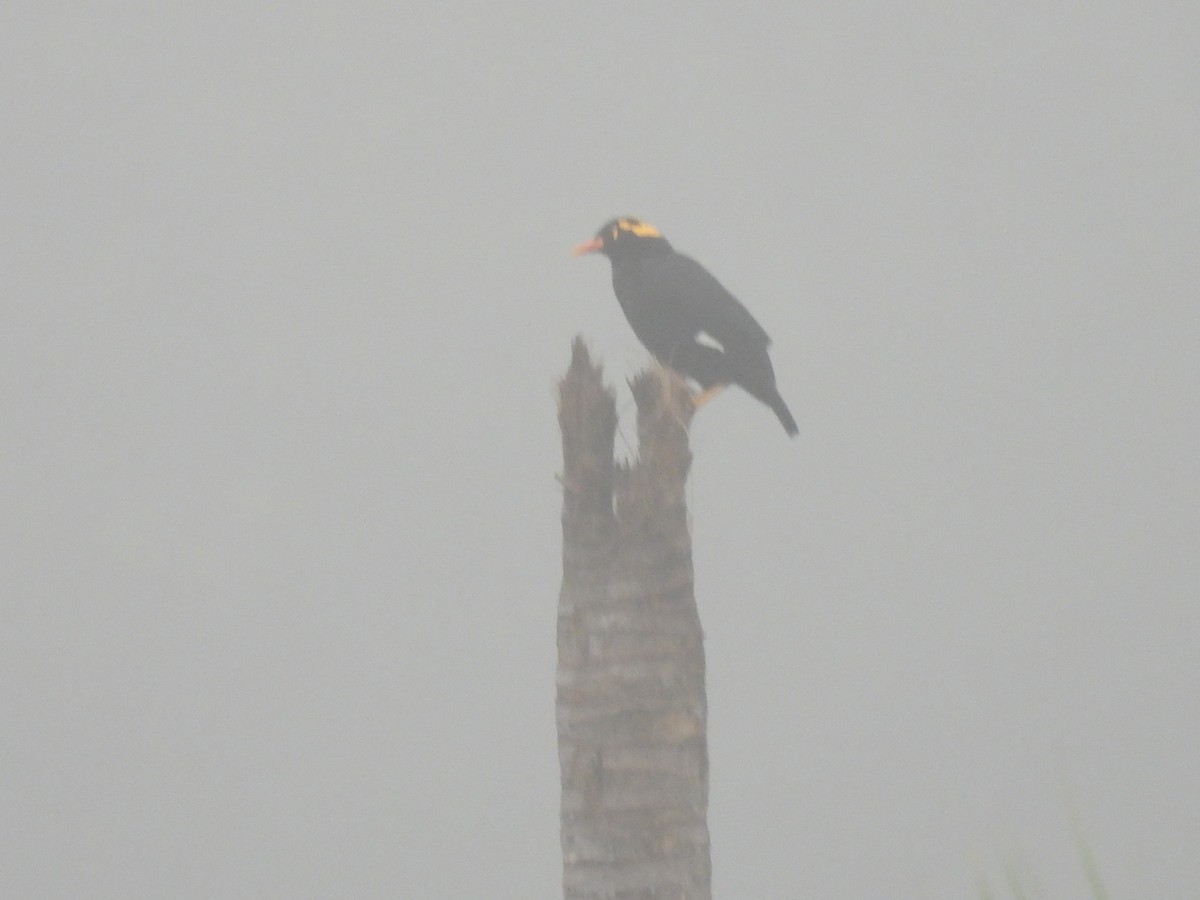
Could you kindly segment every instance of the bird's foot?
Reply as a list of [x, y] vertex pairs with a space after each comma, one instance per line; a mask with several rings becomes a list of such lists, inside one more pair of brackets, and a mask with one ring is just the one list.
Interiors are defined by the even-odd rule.
[[724, 384], [718, 384], [710, 387], [693, 396], [692, 398], [694, 407], [698, 409], [713, 399], [728, 387]]

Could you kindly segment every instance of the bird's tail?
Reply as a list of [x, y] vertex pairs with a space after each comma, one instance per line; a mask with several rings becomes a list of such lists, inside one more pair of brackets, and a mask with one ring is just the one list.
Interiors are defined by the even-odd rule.
[[769, 382], [765, 383], [761, 380], [739, 382], [747, 392], [773, 410], [789, 436], [796, 436], [799, 430], [797, 424], [788, 407], [771, 378]]
[[798, 434], [799, 429], [795, 420], [785, 402], [777, 389], [773, 388], [762, 398], [776, 414], [789, 436], [793, 437]]

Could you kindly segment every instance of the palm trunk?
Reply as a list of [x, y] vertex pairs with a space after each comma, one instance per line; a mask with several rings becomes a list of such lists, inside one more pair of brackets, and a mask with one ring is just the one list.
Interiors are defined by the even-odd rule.
[[632, 384], [638, 408], [638, 461], [630, 466], [614, 465], [615, 401], [580, 340], [576, 340], [570, 367], [560, 386], [559, 416], [564, 448], [563, 577], [558, 616], [557, 720], [562, 787], [561, 826], [565, 899], [711, 898], [711, 869], [706, 815], [708, 790], [705, 673], [702, 632], [694, 599], [691, 548], [685, 500], [686, 479], [691, 460], [687, 431], [693, 407], [683, 382], [666, 371], [641, 373]]

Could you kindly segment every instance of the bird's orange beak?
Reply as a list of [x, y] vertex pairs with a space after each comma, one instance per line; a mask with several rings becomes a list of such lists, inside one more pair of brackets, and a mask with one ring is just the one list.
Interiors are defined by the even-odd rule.
[[598, 251], [603, 248], [603, 242], [601, 238], [597, 237], [579, 244], [574, 247], [572, 251], [572, 256], [579, 256]]

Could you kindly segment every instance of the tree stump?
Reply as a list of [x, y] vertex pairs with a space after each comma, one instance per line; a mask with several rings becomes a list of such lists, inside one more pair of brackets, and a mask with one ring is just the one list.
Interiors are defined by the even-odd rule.
[[561, 824], [564, 897], [573, 900], [608, 898], [711, 898], [711, 866], [707, 823], [708, 769], [703, 636], [693, 593], [693, 572], [685, 490], [691, 459], [687, 430], [694, 407], [687, 387], [677, 375], [664, 369], [640, 373], [631, 384], [637, 407], [638, 454], [635, 462], [620, 465], [612, 458], [617, 420], [614, 397], [580, 339], [575, 340], [570, 367], [560, 383], [559, 418], [563, 443], [563, 577], [558, 612], [557, 724], [562, 785]]

